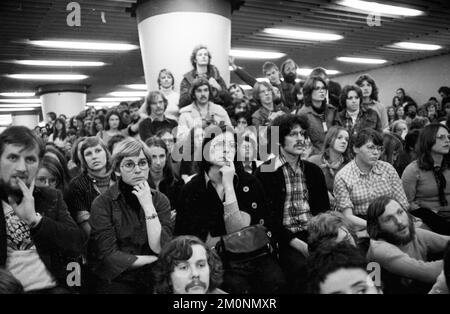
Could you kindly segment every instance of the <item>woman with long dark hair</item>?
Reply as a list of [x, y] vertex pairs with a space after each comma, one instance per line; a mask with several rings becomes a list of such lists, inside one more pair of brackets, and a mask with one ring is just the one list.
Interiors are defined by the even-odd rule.
[[418, 159], [407, 166], [402, 175], [403, 186], [411, 207], [411, 213], [420, 218], [434, 231], [441, 234], [450, 235], [450, 174], [448, 153], [450, 149], [450, 137], [448, 128], [442, 124], [434, 123], [425, 127], [421, 132], [419, 136], [419, 144]]
[[53, 127], [53, 131], [51, 135], [49, 137], [48, 142], [51, 142], [55, 144], [55, 146], [62, 150], [66, 149], [67, 140], [66, 131], [66, 122], [65, 120], [61, 118], [57, 118], [54, 123]]
[[299, 110], [298, 115], [305, 115], [308, 119], [310, 127], [309, 131], [311, 143], [313, 144], [313, 154], [319, 154], [322, 150], [325, 137], [328, 130], [332, 126], [337, 114], [337, 109], [331, 105], [327, 104], [327, 100], [326, 97], [328, 89], [328, 84], [324, 79], [318, 76], [313, 76], [308, 78], [303, 87], [304, 101], [304, 106]]
[[107, 145], [110, 139], [115, 135], [120, 134], [124, 134], [120, 131], [123, 127], [123, 125], [121, 117], [118, 111], [109, 111], [106, 116], [105, 120], [105, 129], [99, 132], [98, 132], [96, 136], [103, 140], [103, 142]]

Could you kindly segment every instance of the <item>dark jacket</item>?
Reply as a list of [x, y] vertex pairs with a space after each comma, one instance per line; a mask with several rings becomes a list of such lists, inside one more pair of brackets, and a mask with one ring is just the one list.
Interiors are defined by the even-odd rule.
[[92, 203], [99, 193], [95, 188], [91, 178], [87, 175], [88, 174], [84, 172], [79, 175], [70, 181], [68, 188], [64, 198], [68, 206], [69, 211], [74, 219], [77, 220], [77, 213], [81, 211], [86, 211], [90, 212]]
[[144, 119], [143, 120], [139, 125], [138, 132], [141, 140], [145, 142], [146, 140], [152, 136], [156, 135], [157, 132], [163, 129], [167, 128], [171, 130], [176, 127], [178, 126], [178, 122], [175, 120], [165, 117], [163, 121], [154, 121], [149, 117]]
[[[112, 186], [104, 193], [98, 196], [94, 201], [92, 205], [90, 218], [89, 222], [92, 227], [89, 251], [90, 255], [90, 260], [93, 271], [101, 278], [107, 281], [111, 281], [129, 269], [137, 258], [136, 255], [154, 255], [148, 244], [145, 215], [141, 207], [136, 211], [125, 198], [124, 194], [119, 187], [121, 180]], [[171, 240], [173, 227], [170, 216], [170, 205], [166, 196], [159, 192], [152, 189], [152, 200], [162, 227], [161, 232], [161, 246], [164, 246], [167, 242]]]
[[[210, 69], [207, 75], [207, 79], [214, 78], [221, 87], [222, 89], [220, 92], [213, 88], [212, 87], [212, 92], [214, 92], [210, 96], [211, 101], [224, 107], [224, 108], [228, 106], [232, 103], [231, 95], [229, 93], [227, 89], [226, 83], [220, 75], [219, 70], [214, 66], [210, 64]], [[179, 108], [185, 107], [191, 104], [193, 100], [192, 99], [190, 94], [190, 90], [193, 82], [198, 76], [197, 71], [194, 69], [184, 74], [183, 79], [180, 85], [180, 93]]]
[[[257, 169], [256, 176], [262, 184], [264, 189], [268, 207], [270, 212], [270, 219], [268, 223], [272, 229], [276, 240], [282, 245], [287, 245], [296, 235], [283, 226], [283, 222], [284, 204], [286, 196], [286, 186], [282, 168], [274, 162], [275, 159], [270, 159]], [[307, 161], [302, 160], [302, 167], [309, 195], [308, 201], [310, 206], [311, 214], [314, 216], [330, 209], [328, 194], [324, 175], [319, 167]]]
[[337, 114], [335, 120], [334, 125], [338, 125], [346, 128], [349, 132], [350, 136], [357, 134], [361, 130], [365, 128], [370, 128], [375, 130], [381, 132], [382, 130], [381, 120], [377, 112], [372, 109], [368, 108], [361, 108], [355, 123], [351, 128], [349, 125], [349, 121], [352, 118], [348, 115], [347, 110], [343, 110]]
[[[223, 216], [224, 212], [223, 204], [211, 183], [206, 184], [205, 174], [201, 172], [191, 179], [183, 188], [180, 197], [180, 207], [177, 211], [175, 227], [175, 234], [180, 235], [194, 235], [205, 241], [209, 232], [214, 237], [221, 236], [226, 234], [225, 224]], [[248, 213], [251, 217], [251, 224], [255, 224], [265, 222], [268, 214], [266, 205], [264, 192], [260, 182], [252, 175], [237, 169], [234, 183], [235, 191], [240, 211]]]
[[[43, 216], [38, 225], [30, 230], [31, 237], [35, 245], [40, 258], [50, 272], [58, 282], [59, 285], [65, 285], [67, 275], [71, 272], [66, 270], [68, 262], [75, 260], [82, 252], [86, 244], [87, 238], [71, 217], [68, 211], [60, 191], [50, 188], [36, 187], [33, 194], [35, 202], [35, 211]], [[6, 223], [1, 202], [0, 205], [0, 267], [4, 267], [6, 263], [7, 253]]]

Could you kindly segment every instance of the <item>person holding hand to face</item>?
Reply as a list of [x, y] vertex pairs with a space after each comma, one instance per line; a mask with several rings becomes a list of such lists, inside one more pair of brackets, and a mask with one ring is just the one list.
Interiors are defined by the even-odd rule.
[[172, 232], [172, 225], [170, 215], [170, 203], [166, 196], [159, 192], [150, 188], [147, 182], [149, 173], [149, 165], [150, 155], [147, 148], [143, 142], [132, 138], [127, 138], [117, 144], [113, 151], [111, 160], [113, 170], [120, 180], [95, 199], [92, 205], [90, 220], [92, 245], [90, 250], [93, 272], [100, 276], [96, 291], [100, 293], [152, 293], [153, 287], [151, 274], [154, 263], [164, 244], [171, 240]]
[[[202, 145], [202, 159], [199, 172], [187, 183], [183, 186], [180, 197], [180, 201], [175, 224], [175, 235], [193, 235], [199, 237], [209, 247], [215, 246], [222, 236], [231, 234], [251, 225], [264, 224], [268, 219], [264, 192], [260, 183], [254, 176], [246, 172], [241, 163], [237, 161], [237, 141], [232, 127], [222, 126], [211, 126], [206, 128]], [[223, 289], [228, 293], [284, 293], [286, 285], [281, 269], [271, 254], [267, 253], [260, 256], [248, 256], [246, 261], [240, 260], [225, 264]]]
[[35, 187], [35, 180], [39, 166], [44, 154], [44, 148], [43, 144], [30, 129], [23, 126], [12, 126], [3, 131], [0, 136], [0, 268], [4, 268], [19, 280], [25, 292], [53, 294], [62, 293], [68, 293], [66, 282], [66, 266], [69, 259], [79, 256], [86, 242], [86, 238], [71, 217], [60, 191], [47, 187]]

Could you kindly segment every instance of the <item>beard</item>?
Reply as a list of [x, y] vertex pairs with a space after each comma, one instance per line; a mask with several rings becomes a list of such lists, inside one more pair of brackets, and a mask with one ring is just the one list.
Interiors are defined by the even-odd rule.
[[14, 188], [9, 184], [5, 182], [2, 180], [0, 180], [0, 199], [6, 202], [8, 202], [8, 197], [12, 197], [18, 205], [21, 201], [23, 197], [23, 192], [19, 189], [21, 188]]
[[394, 233], [384, 231], [380, 232], [379, 238], [381, 238], [390, 243], [397, 246], [404, 245], [410, 242], [414, 239], [415, 235], [415, 227], [412, 221], [410, 219], [409, 221], [409, 226], [408, 224], [409, 234], [406, 236], [400, 236]]
[[286, 74], [285, 73], [284, 78], [285, 82], [293, 84], [295, 84], [296, 74], [292, 72], [290, 72]]

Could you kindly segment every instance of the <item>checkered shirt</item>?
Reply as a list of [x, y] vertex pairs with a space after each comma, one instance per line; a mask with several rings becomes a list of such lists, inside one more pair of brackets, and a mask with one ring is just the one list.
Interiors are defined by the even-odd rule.
[[388, 196], [399, 202], [407, 210], [409, 206], [402, 184], [402, 182], [393, 166], [386, 162], [382, 161], [377, 161], [368, 174], [362, 173], [356, 164], [354, 159], [337, 173], [334, 183], [334, 192], [336, 204], [336, 209], [340, 211], [344, 211], [350, 208], [353, 212], [353, 214], [365, 218], [367, 214], [367, 210], [371, 202], [381, 196]]
[[308, 222], [311, 218], [310, 207], [308, 201], [308, 191], [299, 158], [298, 168], [297, 166], [295, 171], [281, 154], [277, 157], [281, 163], [286, 186], [286, 196], [284, 204], [283, 219], [283, 226], [294, 233], [305, 230]]

